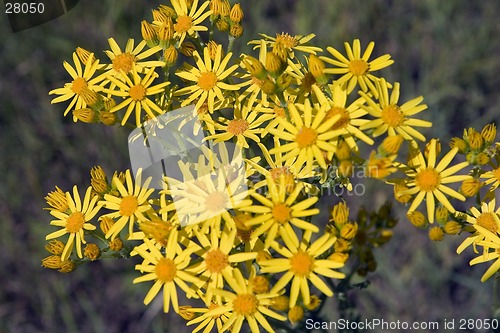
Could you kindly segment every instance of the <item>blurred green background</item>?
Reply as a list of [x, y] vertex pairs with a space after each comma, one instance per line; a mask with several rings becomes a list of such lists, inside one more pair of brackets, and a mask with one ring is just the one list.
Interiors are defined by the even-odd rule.
[[[39, 264], [46, 254], [44, 236], [54, 229], [49, 226], [50, 216], [44, 209], [44, 196], [57, 185], [67, 191], [73, 184], [86, 185], [89, 181], [89, 168], [100, 163], [108, 173], [128, 168], [127, 132], [120, 128], [106, 128], [73, 122], [62, 115], [65, 104], [50, 105], [49, 90], [62, 86], [69, 78], [62, 66], [77, 46], [92, 50], [104, 60], [103, 50], [108, 49], [107, 38], [114, 37], [122, 46], [128, 38], [140, 39], [140, 20], [151, 20], [150, 10], [163, 2], [156, 1], [107, 0], [82, 0], [69, 13], [43, 25], [16, 33], [11, 32], [6, 15], [0, 15], [0, 34], [2, 41], [0, 60], [0, 174], [2, 178], [0, 185], [0, 333], [58, 332], [189, 332], [180, 316], [163, 314], [159, 301], [146, 308], [142, 301], [149, 285], [132, 285], [134, 262], [116, 260], [89, 264], [67, 275], [44, 269]], [[401, 101], [423, 94], [430, 109], [421, 116], [434, 122], [434, 127], [426, 132], [427, 137], [439, 137], [446, 144], [451, 136], [461, 135], [464, 127], [473, 126], [480, 130], [487, 122], [498, 122], [500, 111], [500, 24], [500, 1], [440, 0], [392, 0], [323, 0], [243, 1], [245, 40], [257, 38], [259, 33], [317, 34], [315, 41], [319, 46], [331, 45], [343, 51], [343, 42], [359, 38], [363, 48], [371, 41], [375, 41], [375, 55], [390, 53], [396, 63], [382, 73], [391, 81], [401, 81]], [[454, 252], [462, 237], [448, 238], [438, 244], [429, 241], [426, 234], [412, 227], [400, 212], [401, 220], [390, 243], [376, 252], [379, 268], [370, 278], [372, 283], [368, 290], [351, 294], [363, 318], [408, 321], [441, 321], [454, 318], [492, 318], [493, 281], [480, 284], [480, 277], [487, 266], [468, 267], [471, 253], [458, 257]], [[370, 194], [355, 200], [368, 205], [381, 205], [391, 193], [374, 186]], [[335, 318], [336, 311], [333, 302], [325, 308], [324, 317]], [[237, 41], [236, 51], [250, 51], [249, 47]]]

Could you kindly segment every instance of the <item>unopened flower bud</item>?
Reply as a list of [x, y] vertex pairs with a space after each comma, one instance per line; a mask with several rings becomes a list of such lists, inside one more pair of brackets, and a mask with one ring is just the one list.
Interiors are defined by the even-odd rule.
[[100, 249], [97, 244], [91, 243], [89, 243], [85, 246], [84, 251], [84, 256], [92, 261], [94, 261], [99, 257], [101, 252]]
[[310, 295], [310, 300], [309, 304], [304, 304], [304, 306], [307, 310], [312, 311], [316, 310], [321, 304], [321, 299], [316, 295]]
[[496, 136], [496, 128], [495, 124], [491, 123], [492, 124], [488, 124], [482, 129], [481, 134], [481, 135], [485, 141], [488, 145], [492, 143], [495, 140]]
[[461, 225], [457, 222], [453, 221], [449, 221], [445, 224], [444, 229], [445, 233], [447, 234], [454, 235], [458, 234], [461, 230]]
[[422, 212], [416, 211], [412, 211], [407, 214], [407, 217], [409, 220], [415, 227], [420, 228], [424, 228], [427, 224], [427, 222], [425, 217]]
[[267, 75], [267, 74], [262, 63], [257, 59], [251, 56], [245, 56], [245, 57], [242, 62], [242, 63], [247, 71], [253, 76], [257, 78], [262, 80], [263, 78], [264, 80]]
[[439, 241], [443, 240], [444, 236], [444, 229], [438, 226], [434, 226], [436, 227], [432, 227], [429, 231], [429, 239], [433, 241]]
[[147, 46], [151, 48], [157, 45], [158, 45], [158, 36], [156, 31], [152, 25], [144, 19], [141, 23], [141, 33], [143, 38], [146, 42]]
[[76, 267], [75, 263], [69, 259], [62, 262], [60, 267], [58, 271], [64, 273], [69, 273], [73, 271]]
[[393, 136], [389, 136], [385, 138], [381, 145], [379, 150], [381, 154], [388, 155], [393, 155], [398, 153], [402, 143], [403, 143], [404, 139], [401, 135], [395, 135]]
[[266, 69], [272, 76], [277, 77], [282, 73], [284, 69], [284, 65], [280, 58], [275, 54], [269, 51], [266, 55], [266, 60], [265, 67]]
[[64, 243], [58, 240], [51, 240], [47, 245], [46, 243], [45, 249], [52, 254], [57, 255], [61, 255], [64, 249], [65, 245]]
[[468, 142], [471, 149], [474, 150], [479, 150], [481, 149], [484, 142], [484, 140], [480, 133], [479, 133], [472, 128], [469, 128], [466, 138]]
[[463, 181], [461, 187], [460, 186], [460, 191], [464, 196], [468, 197], [472, 197], [476, 195], [479, 191], [482, 185], [482, 183], [479, 179], [475, 178], [470, 178]]
[[240, 23], [242, 20], [244, 16], [243, 10], [242, 9], [239, 3], [233, 5], [232, 9], [231, 9], [229, 17], [230, 17], [230, 20], [236, 23]]
[[61, 266], [61, 257], [58, 255], [52, 255], [42, 259], [42, 266], [46, 268], [53, 269], [59, 269]]
[[179, 49], [179, 52], [188, 57], [192, 57], [194, 52], [195, 50], [196, 52], [196, 47], [193, 43], [185, 41], [184, 41]]
[[101, 231], [105, 234], [108, 232], [115, 222], [114, 221], [114, 220], [109, 217], [105, 216], [102, 216], [100, 220], [100, 227]]
[[261, 275], [259, 275], [252, 277], [249, 281], [253, 288], [253, 291], [258, 294], [262, 293], [266, 293], [270, 290], [270, 286], [269, 282], [267, 278]]
[[334, 252], [327, 258], [330, 260], [335, 262], [344, 263], [348, 260], [349, 256], [349, 254], [347, 253]]
[[90, 108], [82, 108], [84, 109], [79, 109], [73, 110], [73, 116], [78, 120], [87, 123], [97, 123], [98, 119], [95, 112]]
[[331, 215], [332, 215], [331, 221], [334, 221], [337, 226], [337, 227], [341, 228], [342, 226], [348, 222], [349, 214], [349, 208], [346, 204], [346, 203], [342, 201], [337, 204], [333, 207]]
[[289, 297], [282, 295], [283, 296], [279, 296], [272, 298], [270, 306], [272, 308], [275, 310], [280, 311], [285, 311], [289, 309]]
[[238, 38], [242, 36], [244, 31], [243, 26], [237, 23], [230, 25], [230, 29], [229, 32], [230, 36], [235, 37], [233, 38]]
[[121, 250], [122, 250], [123, 246], [123, 241], [119, 238], [118, 237], [109, 242], [109, 249], [113, 251], [117, 252]]
[[112, 126], [116, 124], [119, 120], [116, 114], [109, 112], [105, 111], [99, 113], [99, 121], [105, 125], [108, 126]]
[[178, 52], [176, 48], [172, 45], [169, 46], [169, 47], [164, 50], [164, 60], [167, 66], [171, 67], [171, 66], [175, 65], [176, 61], [178, 57]]
[[354, 238], [355, 237], [358, 230], [358, 224], [356, 223], [347, 223], [341, 228], [340, 232], [340, 236], [345, 239], [350, 240]]
[[224, 19], [219, 19], [218, 21], [217, 19], [216, 25], [217, 29], [222, 32], [228, 31], [230, 28], [230, 24]]
[[289, 309], [288, 314], [288, 318], [289, 320], [293, 325], [301, 321], [304, 317], [304, 310], [301, 306], [297, 306], [297, 305]]
[[325, 68], [325, 64], [324, 63], [320, 58], [315, 55], [311, 54], [309, 57], [309, 61], [308, 68], [309, 66], [309, 71], [314, 77], [316, 81], [319, 86], [322, 86], [326, 84], [328, 80], [327, 79], [324, 72]]
[[452, 149], [457, 148], [459, 153], [464, 153], [467, 147], [467, 143], [462, 139], [457, 137], [453, 137], [450, 142], [450, 148]]

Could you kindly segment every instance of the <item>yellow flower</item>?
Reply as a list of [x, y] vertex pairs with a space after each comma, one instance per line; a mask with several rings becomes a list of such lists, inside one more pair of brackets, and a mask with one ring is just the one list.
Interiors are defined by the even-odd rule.
[[205, 46], [204, 50], [203, 59], [196, 50], [193, 55], [197, 68], [190, 65], [185, 69], [176, 72], [176, 75], [186, 80], [195, 82], [195, 84], [176, 91], [175, 96], [190, 94], [190, 96], [183, 101], [181, 105], [184, 106], [188, 105], [197, 98], [196, 109], [199, 109], [206, 100], [209, 112], [213, 113], [216, 98], [222, 102], [225, 98], [222, 90], [238, 90], [240, 86], [223, 82], [224, 78], [225, 79], [235, 71], [238, 65], [233, 65], [227, 69], [226, 68], [233, 53], [229, 53], [222, 59], [222, 46], [218, 45], [214, 61], [211, 60], [210, 55], [209, 48]]
[[69, 233], [69, 236], [61, 256], [61, 260], [64, 261], [68, 259], [75, 245], [77, 251], [78, 257], [82, 258], [82, 244], [86, 244], [84, 237], [86, 230], [96, 230], [95, 226], [89, 222], [97, 213], [101, 209], [101, 204], [97, 203], [98, 197], [91, 195], [92, 191], [92, 187], [88, 187], [82, 202], [76, 186], [73, 186], [73, 199], [68, 191], [66, 194], [69, 212], [63, 212], [51, 209], [50, 214], [57, 218], [49, 223], [62, 228], [60, 230], [53, 232], [46, 236], [46, 240], [57, 238]]
[[106, 74], [122, 79], [124, 74], [125, 75], [132, 73], [134, 64], [138, 73], [145, 73], [147, 69], [154, 67], [160, 67], [166, 64], [162, 61], [155, 60], [145, 61], [141, 61], [162, 50], [162, 47], [156, 46], [144, 51], [143, 50], [146, 45], [146, 41], [142, 40], [134, 49], [134, 40], [129, 38], [123, 52], [121, 49], [113, 38], [109, 38], [108, 40], [111, 50], [104, 51], [112, 62], [113, 63], [104, 68], [107, 70]]
[[389, 136], [393, 136], [397, 134], [401, 135], [407, 140], [413, 140], [413, 137], [424, 142], [425, 138], [421, 133], [414, 129], [414, 127], [432, 127], [432, 122], [408, 117], [427, 109], [427, 104], [420, 104], [423, 100], [422, 96], [413, 99], [399, 106], [398, 103], [400, 93], [399, 88], [399, 82], [395, 83], [389, 98], [388, 86], [384, 78], [378, 84], [379, 98], [377, 103], [368, 95], [360, 91], [360, 95], [364, 97], [368, 105], [361, 105], [368, 113], [377, 118], [364, 124], [360, 128], [361, 130], [374, 129], [372, 135], [376, 137], [388, 132]]
[[336, 82], [341, 85], [347, 84], [347, 93], [351, 93], [357, 83], [365, 93], [369, 88], [376, 97], [378, 93], [374, 85], [379, 79], [370, 72], [377, 71], [390, 65], [394, 62], [389, 54], [383, 55], [371, 61], [369, 59], [375, 44], [374, 42], [370, 42], [362, 56], [361, 55], [360, 39], [354, 39], [352, 48], [346, 41], [344, 44], [347, 54], [347, 58], [338, 51], [332, 47], [327, 47], [327, 51], [337, 59], [333, 59], [323, 56], [319, 58], [324, 61], [337, 67], [325, 69], [325, 73], [336, 74], [344, 74]]
[[301, 242], [295, 237], [290, 237], [286, 234], [282, 235], [286, 247], [282, 247], [277, 242], [273, 243], [273, 248], [285, 258], [273, 259], [260, 262], [262, 273], [275, 273], [286, 272], [272, 288], [271, 293], [277, 293], [287, 286], [291, 280], [289, 307], [295, 306], [300, 292], [304, 304], [309, 304], [311, 296], [310, 293], [309, 282], [313, 284], [316, 288], [329, 297], [333, 296], [333, 292], [330, 288], [318, 275], [322, 275], [329, 278], [342, 279], [345, 275], [334, 270], [344, 266], [344, 262], [338, 262], [328, 259], [319, 259], [319, 257], [328, 250], [333, 247], [337, 239], [329, 234], [325, 234], [311, 244], [310, 238], [312, 234], [310, 231], [306, 231]]
[[284, 321], [285, 317], [269, 309], [272, 299], [278, 295], [275, 293], [268, 293], [256, 294], [251, 283], [243, 278], [240, 270], [236, 269], [232, 278], [228, 280], [228, 285], [232, 288], [234, 292], [219, 289], [213, 290], [214, 294], [222, 296], [225, 302], [224, 306], [219, 306], [207, 312], [205, 316], [212, 316], [225, 314], [229, 317], [219, 331], [224, 332], [231, 329], [231, 332], [238, 332], [242, 331], [242, 324], [246, 319], [252, 333], [260, 333], [259, 324], [268, 332], [274, 332], [274, 330], [264, 316], [265, 315], [277, 320]]
[[[96, 60], [93, 55], [88, 57], [83, 70], [79, 59], [76, 52], [73, 52], [73, 60], [75, 67], [74, 69], [68, 62], [64, 61], [63, 64], [64, 67], [73, 79], [71, 83], [66, 83], [64, 87], [55, 89], [50, 91], [49, 95], [55, 94], [56, 95], [61, 95], [52, 100], [51, 104], [62, 102], [72, 99], [64, 112], [65, 117], [67, 115], [71, 108], [78, 109], [84, 109], [87, 105], [82, 96], [88, 89], [95, 92], [101, 91], [102, 87], [98, 85], [104, 78], [104, 76], [99, 76], [92, 79], [99, 66], [99, 60]], [[73, 116], [73, 120], [76, 122], [77, 118]]]
[[305, 164], [307, 172], [311, 172], [315, 161], [322, 169], [327, 169], [327, 165], [324, 157], [322, 151], [331, 152], [335, 152], [335, 146], [329, 141], [339, 135], [339, 134], [330, 128], [340, 119], [340, 115], [335, 115], [326, 120], [327, 112], [326, 107], [322, 106], [313, 117], [313, 110], [308, 98], [303, 105], [289, 103], [288, 108], [293, 123], [288, 120], [280, 118], [280, 122], [286, 131], [280, 131], [276, 129], [269, 129], [269, 132], [278, 138], [289, 142], [279, 147], [275, 147], [270, 150], [270, 154], [287, 153], [281, 158], [285, 161], [295, 159], [293, 163], [292, 167], [299, 169]]
[[207, 314], [212, 310], [219, 308], [217, 307], [223, 306], [222, 301], [218, 302], [214, 302], [204, 308], [191, 308], [187, 309], [188, 312], [192, 312], [194, 314], [201, 314], [193, 319], [188, 321], [186, 325], [199, 324], [192, 332], [196, 333], [200, 331], [204, 327], [203, 333], [212, 332], [213, 327], [216, 326], [218, 332], [222, 332], [221, 329], [223, 325], [228, 319], [228, 314], [225, 313], [212, 315]]
[[480, 178], [487, 179], [484, 183], [484, 185], [491, 185], [488, 191], [489, 192], [494, 192], [500, 185], [500, 166], [497, 166], [492, 170], [487, 171], [480, 175]]
[[328, 119], [336, 115], [340, 116], [339, 120], [332, 126], [333, 130], [344, 138], [348, 145], [353, 151], [358, 152], [359, 150], [355, 138], [359, 139], [370, 145], [371, 145], [375, 142], [359, 129], [361, 126], [369, 122], [369, 120], [360, 118], [367, 114], [367, 112], [358, 106], [364, 102], [364, 98], [359, 98], [347, 106], [347, 94], [346, 90], [343, 90], [339, 84], [329, 85], [329, 88], [332, 98], [331, 100], [327, 98], [317, 85], [313, 85], [313, 90], [320, 104], [327, 105], [328, 109], [326, 119]]
[[119, 218], [109, 229], [106, 234], [106, 238], [114, 239], [129, 222], [129, 235], [133, 234], [133, 228], [135, 221], [147, 220], [143, 213], [149, 210], [151, 207], [147, 200], [155, 189], [147, 189], [152, 179], [148, 178], [142, 185], [142, 175], [140, 171], [138, 173], [134, 183], [131, 176], [130, 170], [127, 170], [125, 175], [126, 181], [126, 187], [122, 183], [118, 177], [114, 176], [112, 181], [119, 193], [118, 195], [105, 194], [102, 203], [105, 208], [116, 211], [102, 216], [102, 217]]
[[186, 271], [191, 272], [202, 279], [204, 281], [197, 287], [202, 287], [206, 285], [206, 293], [205, 302], [209, 304], [212, 300], [213, 294], [213, 289], [224, 289], [224, 284], [223, 279], [228, 279], [232, 278], [234, 264], [257, 258], [257, 252], [248, 252], [230, 253], [233, 249], [235, 243], [236, 227], [231, 230], [227, 227], [221, 232], [213, 227], [208, 235], [203, 234], [196, 229], [194, 232], [201, 246], [192, 246], [194, 253], [202, 258], [202, 261], [186, 269]]
[[150, 68], [143, 78], [140, 77], [134, 63], [132, 66], [132, 76], [133, 80], [127, 75], [123, 76], [125, 83], [113, 77], [109, 76], [107, 78], [121, 90], [106, 90], [109, 94], [125, 98], [124, 101], [110, 109], [109, 112], [116, 112], [126, 107], [127, 108], [121, 122], [122, 127], [126, 123], [132, 112], [135, 110], [135, 122], [137, 127], [140, 127], [143, 121], [141, 118], [141, 110], [144, 109], [148, 117], [152, 119], [156, 118], [156, 116], [165, 113], [158, 105], [148, 98], [149, 96], [163, 92], [165, 87], [170, 83], [168, 82], [163, 82], [154, 86], [150, 86], [154, 80], [158, 75], [155, 73], [154, 68]]
[[133, 280], [133, 283], [137, 283], [154, 280], [155, 282], [147, 294], [144, 300], [145, 305], [149, 304], [156, 296], [163, 287], [163, 310], [168, 313], [170, 308], [170, 302], [177, 314], [179, 311], [177, 291], [177, 286], [181, 288], [188, 297], [199, 298], [194, 290], [187, 285], [186, 282], [198, 284], [201, 282], [199, 278], [184, 270], [190, 264], [190, 251], [186, 250], [178, 252], [177, 244], [177, 232], [173, 231], [170, 234], [166, 251], [163, 255], [154, 244], [148, 238], [144, 239], [144, 243], [148, 246], [146, 250], [139, 246], [134, 249], [139, 255], [145, 259], [146, 263], [136, 265], [135, 269], [147, 274]]
[[462, 162], [447, 168], [457, 153], [458, 149], [453, 149], [445, 155], [436, 166], [437, 153], [436, 152], [436, 139], [431, 139], [429, 147], [429, 152], [427, 162], [421, 152], [417, 152], [410, 163], [415, 167], [414, 171], [409, 171], [407, 174], [410, 178], [406, 185], [409, 189], [398, 193], [397, 195], [417, 194], [407, 212], [413, 212], [426, 198], [427, 214], [430, 223], [434, 223], [435, 198], [453, 214], [455, 209], [445, 195], [455, 198], [464, 202], [466, 197], [444, 184], [460, 182], [471, 177], [467, 175], [453, 175], [457, 172], [461, 170], [469, 164], [466, 162]]
[[304, 45], [315, 37], [315, 34], [304, 35], [306, 36], [300, 35], [292, 36], [287, 33], [277, 33], [275, 37], [269, 36], [265, 34], [259, 34], [264, 38], [261, 40], [254, 40], [249, 42], [248, 44], [256, 44], [255, 48], [260, 48], [269, 46], [272, 50], [276, 54], [284, 61], [287, 57], [294, 58], [294, 50], [311, 54], [315, 54], [318, 52], [322, 52], [321, 48], [314, 46]]
[[[460, 217], [463, 218], [474, 227], [479, 226], [487, 230], [492, 233], [497, 234], [500, 232], [500, 220], [499, 216], [500, 212], [500, 207], [496, 209], [496, 200], [492, 199], [489, 203], [483, 202], [481, 204], [481, 212], [476, 207], [472, 207], [470, 211], [473, 215], [465, 214], [461, 214]], [[457, 249], [457, 253], [459, 254], [472, 244], [474, 244], [474, 249], [476, 244], [484, 239], [483, 233], [476, 232], [465, 239]]]
[[212, 11], [209, 10], [205, 12], [209, 4], [209, 1], [205, 1], [198, 9], [198, 0], [189, 1], [187, 0], [171, 0], [171, 3], [177, 15], [174, 25], [174, 31], [175, 29], [174, 37], [179, 39], [178, 45], [181, 45], [187, 35], [195, 37], [198, 31], [207, 31], [208, 28], [199, 24], [211, 15]]
[[[251, 204], [251, 200], [246, 199], [248, 194], [245, 184], [245, 172], [240, 172], [230, 177], [224, 168], [220, 168], [212, 172], [206, 172], [199, 169], [198, 177], [194, 177], [190, 171], [185, 171], [184, 179], [180, 180], [168, 177], [164, 180], [169, 184], [170, 190], [164, 191], [173, 197], [174, 201], [159, 211], [162, 212], [175, 209], [182, 225], [190, 225], [203, 222], [203, 228], [213, 227], [221, 231], [221, 223], [223, 219], [231, 228], [235, 228], [234, 220], [228, 210], [247, 206]], [[196, 163], [197, 168], [201, 168], [201, 163]]]
[[250, 148], [247, 142], [247, 138], [255, 142], [260, 142], [258, 135], [262, 130], [259, 126], [265, 121], [262, 117], [256, 118], [259, 114], [246, 104], [244, 105], [235, 105], [234, 114], [234, 118], [230, 120], [228, 119], [223, 119], [219, 118], [219, 122], [214, 123], [214, 127], [218, 130], [221, 130], [225, 132], [211, 135], [206, 137], [206, 140], [214, 140], [214, 143], [230, 140], [235, 137], [237, 145], [244, 148]]
[[252, 226], [259, 225], [252, 233], [252, 238], [256, 238], [265, 233], [266, 236], [264, 248], [268, 248], [277, 236], [286, 234], [290, 237], [294, 237], [295, 233], [293, 226], [303, 230], [309, 230], [313, 232], [319, 232], [318, 227], [311, 223], [305, 221], [301, 218], [315, 215], [319, 213], [319, 208], [308, 209], [318, 201], [318, 197], [310, 197], [297, 203], [297, 197], [301, 194], [302, 188], [301, 184], [297, 184], [293, 192], [287, 195], [286, 183], [282, 180], [278, 182], [273, 180], [270, 176], [266, 178], [270, 199], [256, 192], [251, 193], [252, 197], [256, 199], [261, 205], [254, 205], [241, 208], [240, 210], [257, 214], [245, 223], [246, 226]]
[[475, 258], [470, 261], [470, 265], [473, 265], [497, 259], [487, 270], [483, 275], [480, 282], [484, 282], [487, 280], [497, 272], [500, 268], [500, 239], [497, 233], [493, 233], [487, 229], [477, 225], [474, 226], [474, 227], [484, 240], [479, 242], [478, 245], [483, 247], [486, 250], [483, 254]]

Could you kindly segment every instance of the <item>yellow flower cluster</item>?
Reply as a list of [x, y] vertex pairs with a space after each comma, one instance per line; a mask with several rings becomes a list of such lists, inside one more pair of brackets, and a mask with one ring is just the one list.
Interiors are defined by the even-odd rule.
[[[151, 178], [144, 179], [140, 170], [134, 179], [130, 170], [108, 178], [101, 167], [91, 169], [91, 181], [82, 200], [76, 185], [70, 193], [57, 188], [46, 196], [50, 214], [56, 218], [50, 224], [61, 228], [47, 235], [49, 256], [41, 263], [46, 267], [68, 272], [78, 263], [110, 257], [140, 256], [144, 260], [134, 268], [142, 274], [133, 283], [153, 282], [143, 302], [148, 305], [161, 291], [165, 313], [172, 308], [198, 330], [240, 331], [245, 322], [252, 332], [275, 331], [269, 321], [287, 321], [294, 326], [318, 308], [340, 284], [336, 280], [349, 279], [354, 272], [363, 277], [377, 268], [372, 248], [385, 244], [391, 237], [395, 221], [387, 204], [372, 213], [361, 208], [355, 221], [350, 219], [349, 208], [344, 201], [333, 207], [329, 223], [317, 221], [320, 211], [319, 199], [325, 191], [360, 195], [359, 181], [369, 176], [394, 186], [395, 200], [408, 205], [408, 220], [421, 229], [437, 221], [429, 231], [430, 239], [441, 240], [445, 234], [472, 233], [458, 249], [484, 247], [483, 255], [473, 260], [471, 264], [497, 259], [500, 246], [500, 221], [493, 194], [500, 184], [500, 146], [493, 145], [497, 131], [492, 123], [479, 132], [468, 128], [462, 138], [452, 138], [450, 150], [440, 158], [441, 144], [436, 138], [428, 141], [419, 130], [433, 124], [415, 117], [427, 109], [422, 96], [400, 102], [400, 84], [375, 75], [394, 61], [386, 54], [371, 60], [374, 43], [370, 42], [362, 53], [360, 39], [345, 44], [345, 54], [330, 45], [325, 50], [310, 44], [315, 34], [293, 36], [283, 33], [249, 42], [259, 54], [242, 54], [234, 58], [231, 51], [234, 40], [242, 35], [243, 6], [223, 0], [175, 0], [152, 11], [152, 21], [141, 22], [142, 40], [137, 44], [130, 38], [122, 50], [112, 37], [103, 62], [91, 52], [78, 47], [73, 55], [74, 66], [63, 63], [72, 80], [62, 88], [52, 90], [54, 104], [71, 100], [64, 113], [72, 112], [75, 121], [144, 128], [143, 122], [192, 104], [201, 125], [194, 132], [202, 131], [211, 148], [203, 147], [197, 161], [185, 157], [178, 161], [180, 176], [163, 175], [163, 188], [157, 192], [151, 185]], [[484, 185], [489, 187], [486, 197], [491, 201], [462, 214], [453, 203], [480, 195]], [[200, 306], [179, 305], [178, 291]], [[244, 164], [235, 166], [230, 156], [240, 151]], [[496, 272], [500, 267], [498, 259], [485, 274], [484, 280]], [[397, 161], [402, 146], [410, 152], [407, 161]], [[365, 150], [381, 137], [378, 149]], [[227, 35], [227, 48], [219, 39]], [[67, 236], [66, 243], [54, 239]], [[91, 236], [97, 243], [85, 243]], [[461, 163], [454, 160], [463, 154]], [[353, 264], [345, 265], [352, 256]]]

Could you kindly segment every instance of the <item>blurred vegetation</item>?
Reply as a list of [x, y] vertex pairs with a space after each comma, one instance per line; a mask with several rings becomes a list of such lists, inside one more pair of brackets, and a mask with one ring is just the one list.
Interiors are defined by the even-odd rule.
[[[140, 20], [150, 20], [150, 9], [162, 3], [158, 1], [109, 0], [104, 1], [83, 0], [67, 14], [40, 26], [13, 34], [5, 15], [1, 16], [2, 54], [0, 58], [0, 173], [2, 177], [0, 188], [0, 332], [159, 332], [188, 331], [179, 316], [163, 314], [159, 303], [146, 307], [141, 303], [148, 286], [132, 285], [134, 262], [116, 261], [94, 263], [67, 275], [43, 269], [39, 262], [46, 254], [43, 248], [45, 234], [49, 232], [50, 215], [42, 209], [45, 205], [43, 197], [57, 185], [67, 191], [73, 184], [88, 184], [90, 167], [99, 164], [108, 172], [127, 169], [129, 163], [126, 142], [127, 132], [120, 128], [106, 128], [77, 123], [63, 117], [64, 105], [51, 106], [48, 91], [63, 84], [68, 77], [62, 66], [63, 60], [69, 59], [76, 45], [92, 50], [103, 57], [101, 50], [108, 49], [107, 38], [113, 37], [122, 45], [130, 38], [140, 39]], [[315, 41], [320, 46], [330, 45], [343, 50], [343, 43], [360, 37], [363, 48], [372, 40], [376, 42], [375, 55], [390, 53], [396, 62], [385, 73], [389, 80], [401, 82], [403, 101], [422, 94], [430, 108], [424, 115], [435, 124], [426, 134], [441, 138], [445, 144], [451, 136], [460, 135], [464, 127], [474, 126], [479, 129], [489, 121], [499, 125], [500, 55], [500, 1], [372, 0], [348, 0], [322, 1], [292, 0], [274, 1], [254, 0], [241, 3], [245, 13], [245, 40], [257, 38], [259, 33], [317, 34]], [[371, 276], [372, 284], [368, 289], [351, 295], [363, 318], [379, 318], [387, 320], [426, 321], [456, 318], [491, 318], [493, 280], [481, 285], [480, 279], [485, 267], [468, 267], [468, 257], [454, 254], [460, 237], [434, 244], [401, 216], [393, 241], [375, 254], [380, 268]], [[351, 199], [381, 205], [389, 195], [377, 188], [369, 197]], [[325, 317], [332, 319], [337, 316], [333, 301], [324, 309]], [[251, 52], [247, 45], [237, 45], [236, 51]]]

